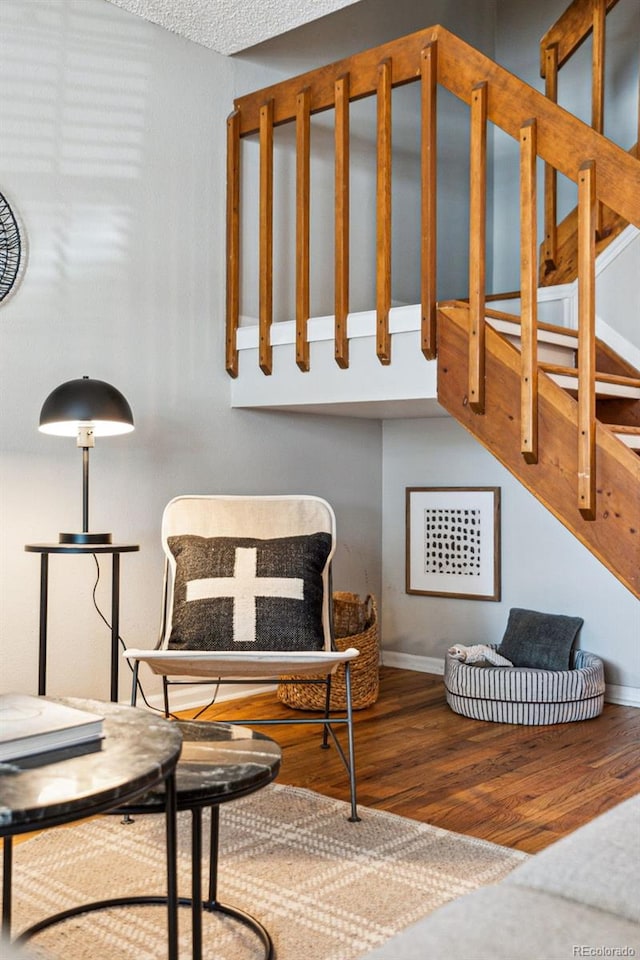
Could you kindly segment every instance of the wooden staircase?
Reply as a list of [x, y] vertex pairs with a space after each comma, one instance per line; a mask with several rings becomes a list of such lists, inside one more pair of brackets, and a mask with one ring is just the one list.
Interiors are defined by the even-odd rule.
[[[376, 97], [376, 357], [384, 367], [394, 360], [390, 327], [392, 260], [392, 90], [413, 81], [420, 85], [420, 238], [421, 327], [419, 348], [427, 361], [438, 359], [438, 400], [631, 591], [640, 598], [640, 388], [640, 373], [595, 338], [595, 258], [614, 217], [617, 225], [632, 224], [640, 230], [640, 159], [602, 135], [605, 13], [620, 0], [575, 0], [544, 40], [543, 75], [548, 79], [546, 97], [438, 25], [236, 99], [227, 126], [227, 294], [226, 371], [238, 378], [238, 331], [241, 313], [241, 151], [243, 139], [257, 134], [259, 151], [258, 324], [258, 367], [267, 378], [272, 375], [273, 316], [274, 129], [283, 124], [295, 125], [295, 364], [305, 375], [309, 370], [311, 116], [331, 109], [335, 115], [335, 169], [334, 358], [341, 370], [349, 367], [349, 275], [350, 103], [365, 97]], [[468, 300], [437, 303], [437, 92], [440, 86], [469, 107], [469, 259]], [[518, 143], [520, 184], [520, 318], [487, 310], [487, 134], [490, 123]], [[557, 68], [593, 32], [594, 122], [591, 128], [556, 104]], [[547, 282], [577, 278], [578, 329], [553, 328], [537, 321], [539, 275]], [[555, 182], [558, 172], [577, 185], [578, 205], [570, 223], [556, 227]], [[545, 241], [538, 256], [537, 163], [545, 164]]]
[[[486, 369], [484, 414], [478, 416], [470, 406], [468, 389], [470, 322], [469, 305], [463, 302], [439, 303], [438, 316], [438, 401], [636, 595], [640, 595], [640, 458], [623, 438], [632, 438], [637, 449], [640, 439], [640, 374], [618, 357], [617, 364], [621, 372], [596, 374], [598, 413], [605, 419], [610, 409], [614, 422], [597, 420], [595, 433], [596, 469], [594, 519], [587, 519], [578, 507], [578, 431], [577, 370], [571, 365], [540, 362], [538, 382], [538, 462], [528, 462], [521, 453], [521, 367], [519, 318], [488, 311], [485, 345]], [[557, 357], [560, 352], [569, 363], [576, 356], [576, 336], [564, 328], [540, 324], [540, 355]], [[617, 362], [614, 354], [604, 345], [598, 345], [611, 367]]]

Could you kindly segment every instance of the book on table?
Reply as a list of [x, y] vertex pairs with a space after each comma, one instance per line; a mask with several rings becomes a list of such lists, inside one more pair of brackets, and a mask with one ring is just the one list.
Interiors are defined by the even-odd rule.
[[0, 695], [0, 762], [6, 761], [93, 743], [103, 737], [103, 717], [44, 697], [11, 693]]

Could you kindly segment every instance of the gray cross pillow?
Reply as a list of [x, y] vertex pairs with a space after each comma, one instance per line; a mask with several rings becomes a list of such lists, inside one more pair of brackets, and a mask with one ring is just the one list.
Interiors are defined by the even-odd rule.
[[546, 613], [513, 607], [510, 611], [506, 630], [499, 648], [499, 653], [511, 661], [514, 666], [538, 668], [550, 670], [567, 670], [570, 666], [571, 650], [583, 623], [582, 618]]
[[176, 562], [172, 625], [168, 648], [191, 650], [319, 650], [324, 648], [324, 634], [322, 626], [323, 576], [331, 548], [331, 535], [322, 532], [309, 535], [270, 539], [185, 536], [168, 537], [168, 544]]

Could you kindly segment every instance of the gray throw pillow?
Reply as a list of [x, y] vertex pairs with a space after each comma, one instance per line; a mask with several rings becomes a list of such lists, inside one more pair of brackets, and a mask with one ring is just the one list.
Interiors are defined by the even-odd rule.
[[583, 623], [581, 618], [562, 615], [544, 613], [520, 608], [511, 608], [505, 633], [499, 648], [500, 654], [510, 660], [514, 666], [537, 668], [551, 670], [567, 670], [570, 666], [571, 650]]
[[325, 646], [322, 626], [323, 574], [331, 548], [331, 536], [321, 532], [309, 535], [270, 539], [230, 538], [225, 537], [205, 538], [187, 534], [168, 538], [168, 545], [176, 561], [173, 613], [169, 648], [189, 650], [319, 650]]

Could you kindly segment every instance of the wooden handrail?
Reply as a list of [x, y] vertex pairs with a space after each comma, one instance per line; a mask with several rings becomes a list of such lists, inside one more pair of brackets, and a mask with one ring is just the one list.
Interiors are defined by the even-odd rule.
[[298, 92], [308, 86], [312, 115], [335, 107], [335, 80], [346, 73], [351, 75], [350, 101], [377, 94], [379, 64], [385, 60], [392, 60], [391, 82], [393, 87], [420, 79], [421, 52], [429, 43], [438, 43], [437, 82], [469, 105], [474, 86], [485, 79], [489, 84], [487, 118], [517, 141], [521, 124], [531, 117], [536, 117], [538, 128], [538, 156], [576, 184], [580, 167], [586, 158], [594, 159], [598, 167], [598, 197], [609, 207], [640, 229], [640, 166], [632, 156], [565, 110], [549, 102], [544, 95], [441, 26], [435, 26], [241, 97], [233, 102], [240, 115], [240, 137], [258, 132], [260, 107], [270, 99], [274, 100], [274, 126], [295, 120], [295, 103]]
[[[604, 132], [605, 48], [605, 23], [607, 14], [620, 0], [574, 0], [556, 22], [545, 34], [540, 42], [540, 72], [545, 81], [545, 93], [553, 103], [558, 103], [558, 71], [579, 48], [588, 36], [592, 34], [591, 105], [591, 126], [598, 133]], [[544, 239], [541, 249], [541, 272], [543, 277], [558, 267], [557, 180], [555, 171], [548, 163], [545, 167], [545, 212]], [[596, 201], [596, 230], [598, 238], [603, 238], [604, 207], [602, 201]], [[640, 95], [638, 106], [640, 112]]]
[[[558, 69], [575, 53], [591, 33], [593, 28], [593, 0], [573, 0], [566, 10], [547, 31], [540, 42], [540, 74], [544, 79], [546, 71], [545, 51], [552, 46], [557, 46], [558, 52], [557, 65]], [[617, 4], [620, 0], [606, 0], [606, 14]]]

